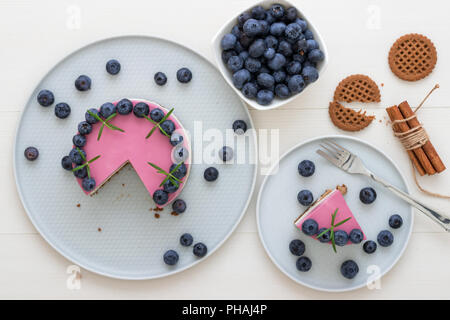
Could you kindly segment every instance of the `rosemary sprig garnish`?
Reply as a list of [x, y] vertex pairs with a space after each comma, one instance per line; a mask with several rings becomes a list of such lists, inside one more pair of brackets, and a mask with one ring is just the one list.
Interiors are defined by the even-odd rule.
[[352, 218], [350, 217], [349, 217], [341, 221], [336, 224], [334, 224], [335, 220], [338, 210], [338, 208], [336, 208], [336, 209], [332, 215], [331, 223], [331, 227], [325, 230], [316, 237], [319, 238], [321, 237], [328, 232], [330, 232], [330, 238], [334, 252], [337, 253], [335, 241], [334, 230], [337, 227], [345, 223]]
[[79, 148], [77, 146], [77, 152], [79, 153], [82, 158], [84, 162], [83, 164], [76, 167], [72, 169], [72, 173], [73, 172], [80, 170], [85, 167], [86, 167], [88, 176], [91, 179], [89, 163], [90, 164], [100, 158], [100, 155], [98, 155], [88, 161], [87, 160], [86, 158]]
[[94, 113], [89, 110], [87, 110], [88, 113], [96, 119], [102, 123], [102, 125], [98, 133], [97, 141], [98, 139], [99, 141], [105, 126], [114, 131], [115, 130], [122, 132], [126, 132], [124, 130], [108, 122], [117, 116], [117, 113], [114, 113], [107, 118], [108, 119], [103, 120], [101, 117]]
[[146, 137], [147, 140], [152, 134], [153, 134], [157, 127], [158, 128], [159, 128], [163, 134], [167, 136], [168, 137], [170, 137], [170, 135], [165, 132], [160, 125], [166, 120], [167, 120], [174, 110], [174, 108], [173, 108], [158, 122], [153, 121], [151, 118], [146, 115], [143, 117], [155, 125], [151, 130]]
[[179, 183], [183, 183], [183, 181], [182, 181], [173, 175], [173, 173], [177, 171], [183, 163], [184, 162], [181, 162], [169, 173], [164, 170], [158, 166], [150, 162], [147, 163], [158, 171], [156, 172], [166, 175], [166, 177], [159, 186], [163, 186], [165, 182], [169, 180], [177, 187], [179, 186]]

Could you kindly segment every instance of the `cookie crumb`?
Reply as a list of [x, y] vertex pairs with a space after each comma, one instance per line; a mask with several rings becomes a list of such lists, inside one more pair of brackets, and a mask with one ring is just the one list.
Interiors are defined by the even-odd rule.
[[346, 185], [344, 184], [340, 185], [339, 187], [339, 185], [335, 188], [340, 191], [342, 195], [345, 195], [347, 193], [348, 189]]
[[124, 185], [126, 184], [122, 183], [122, 187], [126, 186]]
[[173, 212], [172, 210], [171, 215], [176, 216], [180, 215], [174, 211]]
[[101, 232], [102, 230], [103, 229], [99, 227], [98, 230], [98, 232]]
[[159, 219], [160, 218], [160, 214], [156, 213], [154, 214], [155, 218]]
[[76, 205], [79, 209], [81, 206], [81, 204], [79, 203]]

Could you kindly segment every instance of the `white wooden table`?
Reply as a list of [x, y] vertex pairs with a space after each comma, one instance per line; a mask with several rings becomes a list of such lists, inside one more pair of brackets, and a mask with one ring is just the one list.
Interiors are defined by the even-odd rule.
[[[218, 28], [230, 18], [253, 4], [251, 0], [241, 0], [101, 1], [0, 0], [0, 38], [2, 43], [0, 51], [0, 171], [0, 298], [46, 298], [91, 299], [95, 298], [196, 299], [241, 299], [331, 299], [450, 298], [450, 236], [428, 219], [417, 213], [412, 237], [406, 252], [399, 262], [381, 281], [381, 288], [372, 290], [365, 288], [344, 294], [331, 294], [314, 291], [292, 282], [275, 267], [266, 255], [258, 238], [255, 220], [255, 196], [263, 179], [259, 177], [254, 196], [244, 219], [229, 240], [214, 254], [200, 265], [171, 277], [149, 281], [126, 281], [110, 279], [82, 270], [80, 290], [67, 289], [67, 269], [72, 263], [61, 256], [44, 241], [29, 221], [18, 197], [12, 170], [12, 151], [15, 132], [21, 112], [30, 94], [43, 75], [67, 54], [91, 42], [113, 36], [132, 34], [153, 35], [174, 40], [192, 48], [212, 61], [210, 41]], [[372, 143], [383, 150], [399, 164], [407, 177], [413, 194], [445, 212], [450, 213], [450, 200], [435, 199], [421, 194], [414, 185], [407, 156], [386, 124], [385, 107], [397, 104], [406, 99], [415, 107], [436, 82], [442, 86], [427, 102], [420, 116], [443, 160], [450, 167], [450, 147], [448, 141], [450, 133], [450, 43], [448, 39], [450, 3], [444, 1], [430, 0], [425, 7], [422, 0], [356, 0], [334, 1], [293, 0], [314, 22], [324, 37], [329, 49], [330, 64], [316, 86], [285, 107], [272, 111], [251, 111], [257, 128], [280, 128], [280, 154], [299, 142], [320, 135], [342, 133], [330, 123], [327, 108], [335, 87], [342, 78], [353, 73], [369, 74], [378, 84], [382, 84], [382, 103], [367, 106], [378, 118], [368, 129], [354, 135]], [[427, 79], [414, 83], [407, 83], [394, 77], [387, 64], [387, 53], [393, 41], [401, 35], [410, 32], [423, 33], [432, 39], [438, 49], [438, 62], [435, 70]], [[421, 179], [424, 185], [450, 194], [450, 169], [440, 175]]]

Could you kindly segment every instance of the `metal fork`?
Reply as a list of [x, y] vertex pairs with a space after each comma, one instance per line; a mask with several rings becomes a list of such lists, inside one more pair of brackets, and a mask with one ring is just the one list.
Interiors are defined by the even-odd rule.
[[364, 175], [381, 184], [402, 199], [426, 215], [442, 227], [448, 232], [450, 232], [450, 219], [425, 205], [410, 195], [404, 192], [376, 176], [369, 170], [365, 166], [359, 157], [330, 139], [326, 139], [320, 146], [323, 148], [316, 151], [319, 155], [323, 157], [339, 168], [350, 174], [359, 174]]

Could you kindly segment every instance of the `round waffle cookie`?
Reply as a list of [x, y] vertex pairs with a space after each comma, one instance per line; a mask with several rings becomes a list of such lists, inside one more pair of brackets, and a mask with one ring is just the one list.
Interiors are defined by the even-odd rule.
[[372, 102], [380, 102], [381, 95], [378, 87], [376, 83], [369, 77], [365, 75], [360, 74], [356, 74], [347, 77], [340, 82], [337, 87], [334, 94], [334, 101], [341, 102], [348, 102], [348, 103], [357, 101], [365, 103]]
[[437, 61], [437, 54], [436, 49], [431, 40], [424, 36], [419, 34], [408, 34], [399, 38], [393, 45], [390, 50], [388, 58], [390, 68], [395, 75], [403, 80], [412, 81], [416, 81], [422, 79], [430, 74], [433, 70]]
[[335, 102], [330, 102], [329, 109], [329, 114], [332, 121], [337, 127], [343, 130], [348, 131], [359, 131], [363, 129], [369, 125], [373, 121], [375, 117], [366, 115], [366, 111], [362, 112], [361, 110], [357, 111], [350, 108], [346, 108], [338, 102], [334, 101]]

